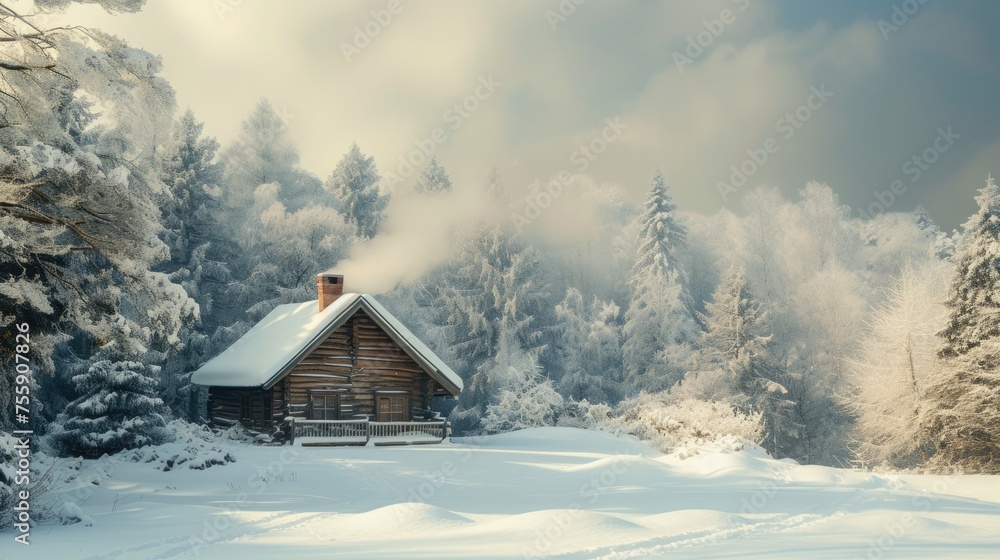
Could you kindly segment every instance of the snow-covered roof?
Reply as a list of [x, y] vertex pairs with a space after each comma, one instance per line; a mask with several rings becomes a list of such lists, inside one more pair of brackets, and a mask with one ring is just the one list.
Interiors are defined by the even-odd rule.
[[344, 294], [320, 312], [316, 301], [278, 306], [231, 346], [193, 373], [192, 382], [199, 385], [237, 387], [271, 387], [360, 309], [364, 310], [392, 339], [434, 379], [453, 395], [457, 395], [463, 388], [462, 380], [410, 331], [369, 294]]

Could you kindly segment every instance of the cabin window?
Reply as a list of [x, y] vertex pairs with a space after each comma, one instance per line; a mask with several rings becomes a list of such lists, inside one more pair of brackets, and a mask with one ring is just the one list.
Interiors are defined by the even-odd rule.
[[313, 394], [310, 399], [311, 411], [310, 418], [314, 420], [336, 420], [340, 419], [340, 402], [339, 395], [333, 394]]
[[377, 411], [377, 421], [384, 422], [401, 422], [410, 420], [410, 409], [409, 398], [404, 396], [378, 396], [377, 399], [378, 406]]
[[265, 401], [265, 396], [261, 394], [243, 394], [241, 397], [241, 420], [252, 422], [263, 421], [267, 419]]

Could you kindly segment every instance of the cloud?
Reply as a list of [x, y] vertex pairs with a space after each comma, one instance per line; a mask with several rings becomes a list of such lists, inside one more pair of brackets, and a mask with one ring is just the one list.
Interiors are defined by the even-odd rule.
[[[210, 132], [224, 143], [234, 138], [242, 121], [262, 95], [290, 117], [289, 131], [302, 151], [302, 166], [324, 178], [354, 140], [374, 157], [383, 175], [444, 121], [444, 112], [473, 92], [481, 76], [491, 74], [504, 85], [434, 149], [459, 187], [479, 184], [490, 165], [498, 163], [510, 189], [523, 193], [532, 181], [571, 167], [570, 155], [602, 129], [605, 118], [619, 116], [631, 125], [628, 132], [585, 170], [599, 182], [620, 183], [634, 202], [641, 201], [652, 169], [660, 165], [684, 208], [712, 213], [722, 205], [714, 184], [773, 132], [775, 121], [804, 102], [812, 86], [826, 83], [837, 95], [752, 178], [752, 184], [774, 184], [791, 194], [813, 179], [829, 183], [851, 205], [866, 201], [875, 187], [889, 182], [921, 136], [950, 121], [969, 132], [968, 152], [956, 154], [955, 165], [995, 138], [984, 130], [971, 135], [975, 127], [1000, 126], [986, 86], [995, 85], [996, 42], [983, 33], [987, 9], [940, 4], [928, 5], [886, 42], [878, 32], [878, 11], [849, 13], [852, 7], [832, 5], [809, 11], [808, 16], [774, 0], [714, 0], [696, 3], [581, 3], [553, 29], [547, 12], [560, 9], [558, 1], [458, 2], [401, 2], [399, 11], [385, 21], [390, 0], [354, 4], [301, 0], [288, 10], [260, 0], [185, 1], [151, 0], [142, 13], [111, 17], [91, 5], [72, 8], [64, 21], [105, 28], [163, 57], [166, 73], [177, 90], [180, 106], [191, 106]], [[348, 62], [341, 48], [365, 28], [375, 30], [368, 44]], [[675, 56], [694, 40], [706, 43], [688, 65], [678, 70]], [[731, 11], [729, 22], [719, 28], [725, 9]], [[218, 4], [234, 8], [219, 16]]]

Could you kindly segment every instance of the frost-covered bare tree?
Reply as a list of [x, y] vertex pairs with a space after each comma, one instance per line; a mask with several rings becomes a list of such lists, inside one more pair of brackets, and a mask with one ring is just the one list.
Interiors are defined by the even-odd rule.
[[945, 319], [946, 271], [942, 265], [930, 263], [917, 268], [907, 266], [888, 290], [884, 303], [870, 316], [858, 359], [849, 363], [851, 391], [845, 400], [855, 419], [853, 449], [860, 463], [867, 466], [889, 468], [904, 468], [916, 466], [927, 458], [929, 438], [920, 421], [924, 395], [937, 365], [936, 354], [940, 345], [937, 333], [943, 328]]
[[[31, 323], [38, 371], [53, 372], [56, 343], [72, 341], [57, 358], [72, 363], [99, 351], [110, 357], [135, 357], [176, 344], [179, 326], [197, 311], [185, 292], [161, 274], [150, 272], [150, 265], [167, 257], [167, 248], [158, 238], [160, 216], [153, 197], [164, 190], [152, 171], [159, 131], [166, 130], [174, 104], [173, 90], [160, 76], [160, 59], [99, 31], [70, 28], [44, 29], [4, 4], [0, 9], [0, 202], [0, 328], [9, 329], [14, 318]], [[140, 1], [100, 1], [101, 6], [113, 11], [135, 11], [142, 6]], [[40, 9], [60, 8], [70, 3], [50, 0], [36, 3]], [[58, 406], [60, 396], [49, 393], [47, 401]]]

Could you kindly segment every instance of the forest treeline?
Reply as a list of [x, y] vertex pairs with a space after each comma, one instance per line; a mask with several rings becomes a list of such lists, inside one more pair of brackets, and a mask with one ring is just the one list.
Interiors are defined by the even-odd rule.
[[[685, 439], [731, 435], [759, 443], [774, 455], [811, 463], [889, 468], [953, 468], [984, 472], [1000, 472], [1000, 295], [994, 295], [1000, 270], [1000, 190], [990, 178], [978, 196], [979, 210], [957, 233], [943, 233], [923, 210], [856, 219], [826, 185], [808, 184], [793, 201], [771, 188], [746, 193], [740, 209], [703, 216], [678, 209], [660, 171], [651, 169], [643, 205], [630, 204], [622, 187], [573, 176], [552, 205], [571, 205], [589, 222], [566, 236], [512, 220], [525, 204], [495, 170], [483, 169], [481, 182], [454, 185], [444, 163], [433, 157], [408, 188], [411, 196], [443, 197], [460, 190], [478, 190], [499, 217], [454, 220], [450, 258], [378, 297], [464, 378], [466, 389], [458, 400], [439, 402], [459, 433], [493, 432], [547, 424], [623, 431], [670, 445]], [[383, 233], [392, 194], [383, 186], [377, 163], [357, 145], [332, 157], [328, 176], [321, 178], [300, 167], [298, 150], [277, 110], [264, 99], [246, 118], [236, 139], [225, 147], [203, 133], [203, 123], [190, 111], [180, 112], [157, 57], [95, 30], [41, 29], [28, 18], [3, 9], [0, 27], [11, 40], [0, 45], [0, 355], [11, 364], [19, 325], [30, 325], [31, 427], [67, 455], [96, 455], [169, 438], [157, 420], [172, 416], [200, 423], [205, 415], [205, 390], [190, 383], [190, 372], [227, 347], [278, 304], [314, 299], [315, 274], [337, 267], [354, 247]], [[0, 377], [0, 409], [13, 411], [15, 377]], [[138, 10], [142, 0], [97, 0], [109, 10]], [[0, 427], [14, 429], [16, 419], [5, 411]], [[45, 0], [38, 7], [60, 7], [66, 0]], [[539, 180], [528, 189], [537, 195], [549, 181]]]

